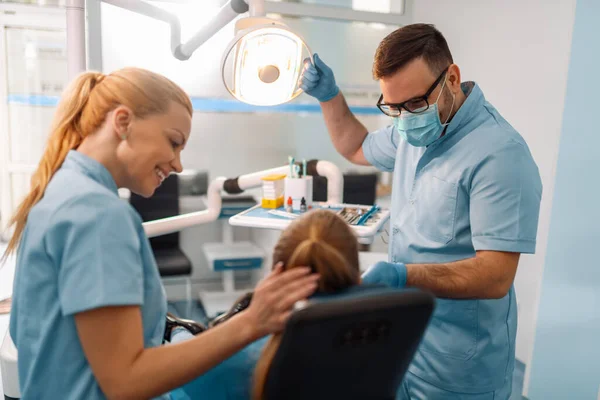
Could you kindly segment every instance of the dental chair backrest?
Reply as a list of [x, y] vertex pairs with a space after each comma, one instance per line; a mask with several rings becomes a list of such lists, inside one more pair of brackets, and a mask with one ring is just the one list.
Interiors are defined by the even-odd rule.
[[435, 299], [432, 295], [418, 290], [401, 290], [375, 286], [362, 285], [351, 289], [342, 294], [311, 299], [306, 307], [293, 313], [283, 334], [280, 346], [271, 364], [265, 385], [265, 400], [284, 399], [288, 400], [303, 399], [345, 399], [393, 400], [424, 333], [434, 308]]

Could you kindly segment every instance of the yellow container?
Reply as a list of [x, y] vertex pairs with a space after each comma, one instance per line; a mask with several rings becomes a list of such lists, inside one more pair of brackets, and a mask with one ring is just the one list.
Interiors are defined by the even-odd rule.
[[283, 206], [284, 198], [284, 180], [287, 176], [284, 174], [272, 174], [262, 178], [263, 183], [262, 186], [262, 197], [261, 204], [263, 208], [270, 208], [274, 209]]
[[284, 201], [284, 197], [282, 195], [281, 197], [274, 199], [272, 199], [262, 198], [261, 204], [262, 208], [270, 208], [275, 209], [283, 206]]

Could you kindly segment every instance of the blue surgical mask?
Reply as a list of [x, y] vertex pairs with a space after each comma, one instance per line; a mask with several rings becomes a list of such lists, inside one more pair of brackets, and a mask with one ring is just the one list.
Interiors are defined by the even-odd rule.
[[448, 124], [448, 120], [452, 112], [455, 98], [454, 93], [451, 109], [446, 121], [442, 124], [439, 116], [438, 103], [440, 97], [444, 89], [446, 80], [445, 79], [442, 88], [435, 103], [429, 106], [427, 110], [421, 113], [416, 114], [412, 114], [404, 110], [399, 117], [394, 118], [394, 125], [400, 136], [413, 146], [420, 147], [428, 146], [440, 138], [444, 129]]

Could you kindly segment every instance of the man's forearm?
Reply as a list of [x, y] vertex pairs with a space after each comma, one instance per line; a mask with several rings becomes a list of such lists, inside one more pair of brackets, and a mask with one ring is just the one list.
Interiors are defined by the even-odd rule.
[[508, 292], [513, 282], [518, 261], [518, 254], [500, 253], [489, 257], [480, 255], [472, 258], [444, 264], [407, 264], [407, 286], [427, 290], [439, 297], [445, 298], [468, 299], [495, 299], [504, 297]]
[[369, 165], [363, 157], [356, 157], [356, 155], [362, 148], [363, 142], [368, 133], [367, 128], [353, 115], [346, 102], [344, 97], [340, 92], [337, 96], [330, 100], [321, 104], [322, 109], [327, 128], [334, 146], [340, 154], [352, 162]]

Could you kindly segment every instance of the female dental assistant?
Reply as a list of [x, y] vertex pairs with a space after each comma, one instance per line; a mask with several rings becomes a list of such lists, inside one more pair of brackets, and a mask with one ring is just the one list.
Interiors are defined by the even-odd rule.
[[10, 332], [19, 353], [19, 377], [23, 399], [63, 398], [67, 399], [150, 398], [162, 396], [205, 372], [258, 338], [281, 330], [295, 302], [307, 297], [315, 290], [317, 277], [305, 268], [283, 272], [276, 270], [258, 285], [249, 308], [226, 322], [188, 341], [170, 346], [162, 346], [167, 308], [166, 299], [150, 246], [137, 213], [118, 197], [117, 188], [122, 187], [148, 197], [169, 173], [181, 171], [180, 155], [190, 135], [192, 111], [190, 100], [178, 86], [164, 77], [145, 70], [129, 68], [106, 75], [90, 72], [80, 75], [72, 84], [59, 105], [45, 152], [33, 177], [31, 190], [13, 217], [15, 232], [9, 244], [7, 254], [18, 249]]

